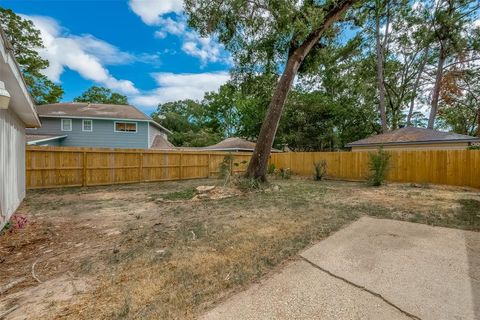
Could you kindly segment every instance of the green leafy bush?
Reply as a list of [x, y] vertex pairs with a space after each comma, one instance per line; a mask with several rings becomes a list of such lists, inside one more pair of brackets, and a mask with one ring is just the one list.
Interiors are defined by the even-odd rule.
[[290, 178], [292, 174], [292, 172], [290, 168], [281, 168], [279, 171], [279, 175], [281, 179], [290, 179]]
[[239, 167], [240, 165], [244, 165], [248, 163], [249, 162], [245, 160], [240, 162], [234, 162], [234, 157], [231, 153], [227, 155], [226, 155], [223, 160], [221, 164], [220, 162], [219, 169], [219, 173], [220, 177], [224, 180], [225, 185], [229, 183], [230, 179], [233, 175], [233, 168], [235, 167]]
[[319, 181], [321, 181], [324, 177], [326, 175], [327, 169], [327, 164], [326, 160], [322, 160], [314, 162], [314, 180]]
[[275, 174], [276, 169], [275, 164], [271, 163], [273, 164], [269, 164], [267, 171], [268, 176], [269, 175], [271, 175]]
[[471, 145], [473, 146], [469, 146], [468, 145], [467, 150], [480, 150], [480, 146]]
[[233, 164], [234, 156], [231, 154], [227, 154], [229, 155], [225, 155], [223, 160], [221, 164], [220, 162], [219, 169], [219, 173], [221, 178], [225, 180], [228, 180], [231, 175], [233, 168]]
[[368, 178], [369, 183], [374, 186], [381, 186], [384, 182], [390, 166], [391, 155], [384, 150], [383, 148], [379, 148], [377, 152], [369, 154], [369, 166], [370, 174]]
[[259, 179], [250, 178], [238, 177], [238, 178], [234, 180], [234, 183], [237, 187], [239, 189], [242, 191], [247, 192], [256, 190], [261, 189], [262, 185], [262, 184]]

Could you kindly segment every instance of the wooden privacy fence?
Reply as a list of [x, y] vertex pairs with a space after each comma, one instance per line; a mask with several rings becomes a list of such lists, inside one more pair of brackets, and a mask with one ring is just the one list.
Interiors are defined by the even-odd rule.
[[[480, 188], [480, 150], [427, 150], [425, 151], [391, 151], [390, 169], [387, 177], [387, 181], [398, 182], [411, 182], [467, 186]], [[297, 152], [295, 153], [284, 153], [272, 154], [270, 161], [278, 168], [290, 168], [294, 174], [306, 176], [313, 176], [314, 169], [312, 164], [316, 161], [327, 160], [327, 177], [334, 179], [357, 180], [365, 180], [369, 173], [369, 157], [368, 152]]]
[[[228, 153], [210, 152], [187, 152], [135, 149], [109, 149], [66, 147], [49, 147], [27, 146], [26, 151], [26, 184], [28, 189], [41, 188], [87, 186], [132, 183], [218, 177], [219, 173], [219, 167]], [[236, 165], [232, 167], [232, 172], [243, 172], [246, 168], [246, 162], [250, 160], [251, 153], [232, 153]]]
[[[123, 149], [112, 149], [27, 146], [26, 151], [26, 180], [27, 188], [42, 188], [76, 186], [88, 186], [144, 182], [218, 177], [220, 164], [228, 153], [216, 152], [200, 152]], [[391, 166], [387, 178], [389, 182], [411, 182], [467, 186], [480, 188], [480, 150], [428, 150], [426, 151], [391, 151]], [[368, 165], [369, 157], [367, 152], [297, 152], [293, 153], [273, 153], [269, 161], [277, 168], [290, 168], [294, 174], [305, 176], [313, 176], [313, 162], [321, 160], [327, 160], [327, 176], [332, 179], [365, 180], [369, 172]], [[245, 171], [247, 164], [251, 157], [251, 153], [230, 153], [238, 165], [231, 170], [236, 173]]]

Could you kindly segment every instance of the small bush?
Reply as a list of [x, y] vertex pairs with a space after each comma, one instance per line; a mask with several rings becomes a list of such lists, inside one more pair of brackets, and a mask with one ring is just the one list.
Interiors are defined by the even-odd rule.
[[290, 178], [292, 174], [292, 172], [290, 168], [281, 168], [279, 171], [279, 175], [281, 179], [290, 179]]
[[8, 222], [4, 225], [3, 229], [0, 230], [0, 234], [2, 234], [8, 231], [9, 232], [13, 232], [16, 230], [25, 228], [28, 222], [28, 220], [26, 216], [19, 214], [14, 214]]
[[231, 175], [231, 173], [233, 169], [233, 162], [234, 158], [232, 154], [229, 154], [225, 156], [222, 162], [219, 166], [219, 173], [221, 178], [225, 180], [228, 180]]
[[379, 186], [383, 184], [389, 169], [391, 155], [381, 148], [379, 148], [377, 153], [369, 153], [369, 163], [370, 175], [368, 178], [369, 183], [374, 186]]
[[480, 150], [480, 146], [473, 145], [468, 147], [467, 146], [467, 150]]
[[234, 157], [231, 153], [227, 155], [226, 155], [223, 160], [219, 167], [220, 179], [221, 177], [224, 181], [224, 185], [226, 185], [229, 183], [230, 179], [233, 175], [233, 169], [234, 167], [238, 167], [241, 165], [245, 165], [249, 162], [245, 160], [240, 162], [234, 162]]
[[276, 169], [275, 164], [271, 163], [273, 164], [269, 164], [267, 171], [268, 176], [269, 175], [271, 175], [275, 174]]
[[326, 175], [327, 169], [327, 164], [326, 160], [319, 160], [321, 161], [314, 162], [314, 180], [319, 181], [321, 181], [324, 177]]
[[257, 179], [240, 177], [235, 180], [234, 179], [234, 183], [237, 187], [239, 189], [242, 191], [247, 192], [257, 190], [261, 188], [263, 184]]

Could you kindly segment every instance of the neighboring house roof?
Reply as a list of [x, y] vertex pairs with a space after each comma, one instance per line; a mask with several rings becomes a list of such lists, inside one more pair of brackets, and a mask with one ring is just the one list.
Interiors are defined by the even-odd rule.
[[41, 134], [43, 135], [37, 134], [26, 134], [26, 139], [27, 145], [34, 145], [41, 142], [45, 142], [55, 140], [62, 139], [67, 137], [67, 135], [49, 135]]
[[[224, 140], [214, 145], [202, 148], [200, 149], [215, 151], [247, 151], [251, 152], [255, 149], [256, 143], [240, 138], [236, 137], [232, 137]], [[272, 149], [272, 152], [282, 152], [276, 149]]]
[[[215, 151], [238, 152], [253, 152], [256, 145], [254, 142], [251, 142], [241, 138], [234, 137], [226, 139], [214, 145], [209, 146], [205, 147], [176, 147], [167, 140], [160, 136], [157, 136], [154, 141], [151, 148], [154, 149], [175, 150], [184, 151]], [[280, 150], [272, 148], [272, 152], [281, 152]]]
[[132, 120], [147, 121], [169, 133], [171, 132], [156, 122], [151, 118], [133, 106], [129, 105], [102, 104], [78, 102], [70, 102], [68, 103], [58, 103], [41, 105], [37, 106], [37, 111], [40, 117], [77, 118], [99, 119], [120, 120]]
[[176, 147], [165, 138], [161, 135], [157, 135], [154, 139], [152, 144], [151, 149], [157, 149], [172, 150]]
[[41, 123], [35, 110], [34, 102], [28, 90], [19, 66], [14, 57], [11, 46], [3, 30], [0, 27], [0, 80], [5, 83], [5, 87], [11, 96], [9, 104], [9, 108], [25, 123], [26, 127], [40, 127]]
[[480, 141], [480, 138], [473, 137], [471, 136], [422, 128], [412, 127], [405, 127], [383, 134], [376, 135], [347, 144], [346, 147], [365, 146], [378, 146], [382, 145], [405, 144], [432, 143], [470, 142], [476, 142]]

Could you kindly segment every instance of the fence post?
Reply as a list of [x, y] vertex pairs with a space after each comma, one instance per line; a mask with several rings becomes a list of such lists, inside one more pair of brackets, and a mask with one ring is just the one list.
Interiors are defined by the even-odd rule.
[[179, 171], [179, 179], [182, 180], [183, 178], [183, 162], [182, 160], [183, 156], [183, 152], [181, 152], [180, 155]]
[[144, 182], [143, 165], [143, 152], [140, 152], [139, 157], [139, 178], [140, 182]]
[[87, 178], [86, 171], [87, 165], [86, 156], [87, 154], [85, 150], [83, 153], [83, 162], [82, 179], [82, 186], [86, 186], [87, 184]]
[[210, 167], [211, 159], [211, 155], [212, 154], [208, 153], [208, 158], [207, 162], [208, 160], [207, 174], [207, 178], [210, 178]]

